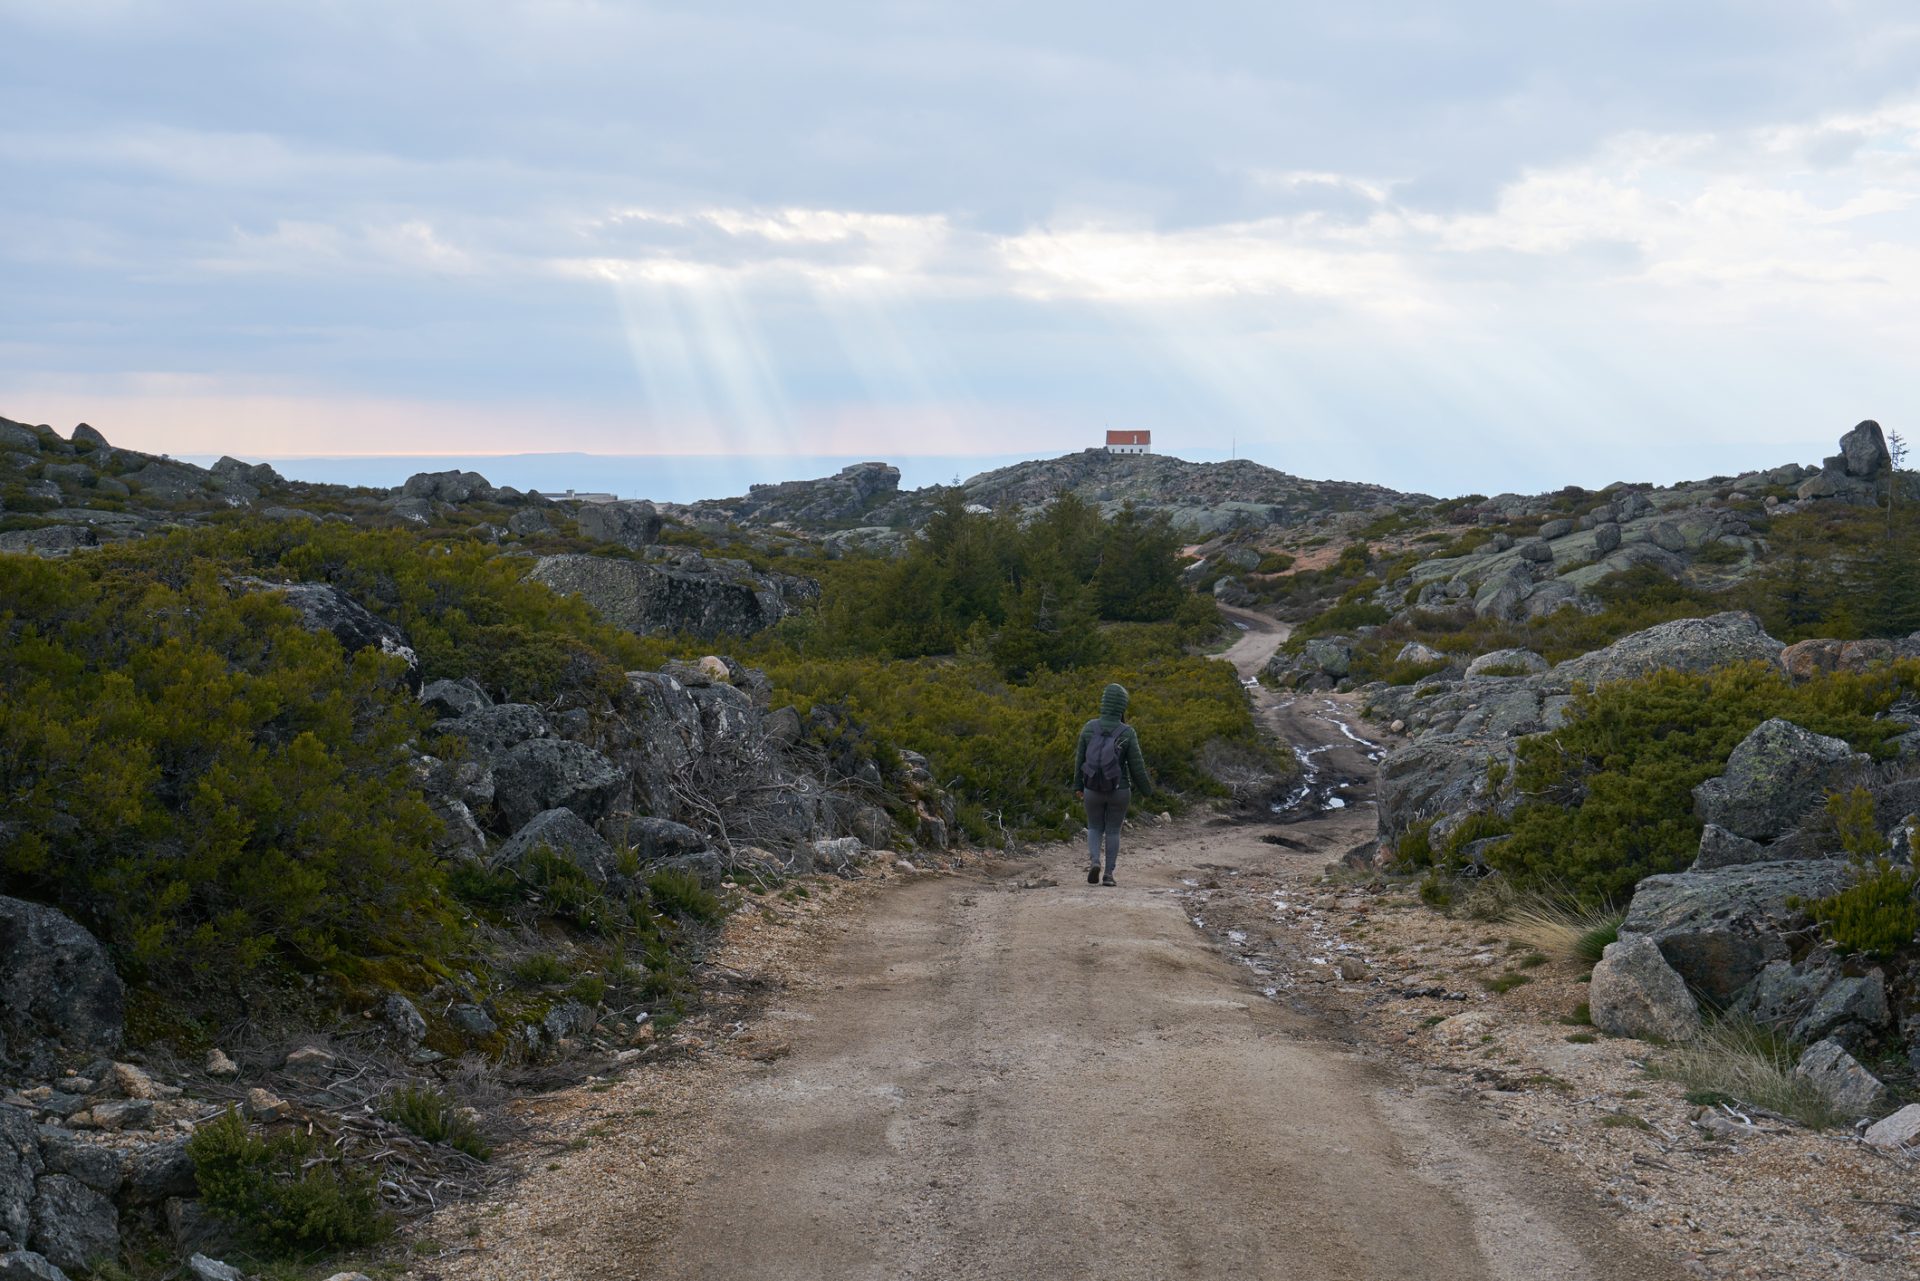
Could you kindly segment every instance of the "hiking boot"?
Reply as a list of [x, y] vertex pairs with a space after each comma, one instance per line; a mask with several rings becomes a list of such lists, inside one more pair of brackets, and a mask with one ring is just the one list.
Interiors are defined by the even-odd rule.
[[1092, 884], [1098, 884], [1100, 877], [1100, 870], [1098, 866], [1094, 866], [1089, 868], [1087, 876], [1087, 883]]
[[1105, 887], [1115, 887], [1117, 883], [1112, 873], [1108, 872], [1102, 878], [1100, 884]]

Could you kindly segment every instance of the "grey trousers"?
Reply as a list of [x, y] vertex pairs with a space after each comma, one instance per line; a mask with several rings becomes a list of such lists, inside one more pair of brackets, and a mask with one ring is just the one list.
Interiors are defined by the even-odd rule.
[[1123, 788], [1112, 792], [1084, 791], [1084, 798], [1088, 827], [1088, 853], [1090, 866], [1100, 866], [1103, 841], [1105, 854], [1104, 871], [1112, 873], [1116, 866], [1122, 822], [1129, 808], [1131, 797], [1131, 789]]

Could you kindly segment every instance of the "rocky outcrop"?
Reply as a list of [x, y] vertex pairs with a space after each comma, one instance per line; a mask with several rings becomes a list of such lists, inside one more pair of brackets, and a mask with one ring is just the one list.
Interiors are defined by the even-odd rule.
[[1645, 936], [1628, 936], [1608, 945], [1592, 972], [1589, 990], [1590, 1015], [1595, 1026], [1613, 1035], [1674, 1041], [1689, 1039], [1698, 1033], [1701, 1023], [1698, 1006], [1680, 975], [1667, 962], [1657, 944]]
[[595, 748], [563, 738], [534, 738], [509, 747], [492, 758], [495, 808], [509, 828], [517, 831], [544, 811], [568, 809], [590, 824], [604, 817], [625, 788], [626, 776]]
[[[1145, 513], [1165, 513], [1176, 525], [1202, 535], [1301, 521], [1316, 514], [1432, 503], [1430, 496], [1402, 493], [1379, 486], [1346, 482], [1304, 480], [1244, 459], [1220, 463], [1194, 463], [1164, 455], [1126, 455], [1093, 449], [1057, 458], [1029, 461], [977, 475], [958, 486], [966, 502], [998, 512], [1037, 512], [1061, 493], [1070, 492], [1110, 515], [1129, 503]], [[874, 523], [919, 525], [930, 515], [945, 492], [923, 491], [891, 510], [882, 510]]]
[[575, 516], [577, 528], [584, 537], [637, 550], [659, 542], [664, 522], [662, 516], [652, 503], [643, 501], [580, 504]]
[[864, 525], [886, 526], [888, 522], [869, 519], [874, 512], [898, 497], [899, 468], [880, 462], [855, 463], [831, 477], [751, 486], [746, 496], [697, 502], [685, 508], [688, 519], [699, 525], [787, 525], [811, 530], [842, 529]]
[[418, 473], [408, 478], [400, 488], [398, 497], [442, 503], [459, 504], [475, 501], [491, 501], [500, 493], [479, 473], [450, 470], [433, 473]]
[[1754, 842], [1772, 841], [1789, 831], [1848, 775], [1858, 773], [1872, 762], [1865, 754], [1854, 752], [1845, 740], [1819, 735], [1783, 719], [1773, 718], [1759, 725], [1733, 750], [1723, 774], [1694, 787], [1695, 813], [1705, 822]]
[[1560, 663], [1550, 672], [1551, 684], [1564, 690], [1577, 683], [1592, 687], [1609, 682], [1640, 677], [1662, 669], [1701, 674], [1733, 663], [1752, 661], [1776, 663], [1785, 645], [1767, 634], [1756, 616], [1745, 612], [1727, 612], [1704, 618], [1674, 620], [1629, 636], [1599, 650]]
[[1665, 958], [1695, 992], [1719, 1005], [1730, 1005], [1770, 962], [1791, 960], [1791, 937], [1805, 933], [1811, 923], [1804, 904], [1835, 893], [1849, 882], [1849, 867], [1841, 860], [1811, 862], [1773, 862], [1648, 877], [1639, 883], [1620, 929], [1622, 937], [1641, 934], [1656, 942]]
[[1824, 460], [1820, 473], [1802, 482], [1797, 492], [1799, 498], [1812, 500], [1828, 499], [1854, 503], [1875, 503], [1882, 486], [1892, 472], [1891, 459], [1880, 424], [1873, 420], [1864, 420], [1840, 438], [1839, 453]]
[[33, 1068], [44, 1067], [58, 1052], [94, 1056], [116, 1050], [124, 1036], [124, 989], [102, 945], [87, 931], [55, 908], [0, 896], [0, 974], [7, 976], [0, 988], [0, 1062], [10, 1061]]
[[581, 596], [608, 622], [638, 634], [682, 634], [706, 638], [750, 635], [768, 628], [817, 599], [819, 586], [810, 579], [759, 573], [744, 561], [708, 559], [689, 552], [666, 560], [634, 561], [586, 555], [560, 555], [539, 559], [529, 577], [563, 593]]
[[255, 578], [234, 579], [234, 586], [243, 591], [277, 593], [299, 613], [302, 625], [311, 631], [331, 634], [349, 656], [367, 648], [400, 659], [404, 664], [405, 679], [412, 688], [419, 689], [419, 660], [404, 634], [397, 626], [382, 620], [334, 586], [318, 582], [273, 583]]

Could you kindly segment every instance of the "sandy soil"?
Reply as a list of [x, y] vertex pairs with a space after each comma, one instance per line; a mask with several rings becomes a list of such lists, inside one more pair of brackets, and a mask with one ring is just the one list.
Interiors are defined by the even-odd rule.
[[[548, 1147], [519, 1153], [525, 1174], [511, 1201], [454, 1211], [426, 1228], [447, 1247], [418, 1276], [701, 1278], [1421, 1278], [1647, 1278], [1685, 1275], [1641, 1246], [1562, 1157], [1456, 1093], [1396, 1071], [1306, 1004], [1268, 995], [1254, 966], [1192, 920], [1202, 878], [1292, 864], [1359, 841], [1371, 823], [1363, 795], [1370, 748], [1330, 709], [1277, 704], [1262, 692], [1263, 714], [1301, 743], [1316, 778], [1280, 828], [1144, 825], [1123, 852], [1118, 889], [1086, 885], [1082, 850], [1052, 846], [1021, 862], [852, 891], [796, 920], [738, 918], [726, 964], [766, 998], [681, 1031], [685, 1059], [534, 1105]], [[1270, 652], [1278, 633], [1252, 631], [1228, 656], [1248, 673]]]

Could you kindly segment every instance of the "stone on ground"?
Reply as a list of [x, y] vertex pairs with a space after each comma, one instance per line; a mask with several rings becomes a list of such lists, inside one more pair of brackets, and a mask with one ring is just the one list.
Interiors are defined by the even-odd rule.
[[1681, 976], [1668, 964], [1656, 942], [1643, 936], [1628, 936], [1608, 945], [1593, 971], [1588, 992], [1592, 1022], [1603, 1031], [1615, 1035], [1671, 1041], [1687, 1040], [1700, 1030], [1699, 1009]]

